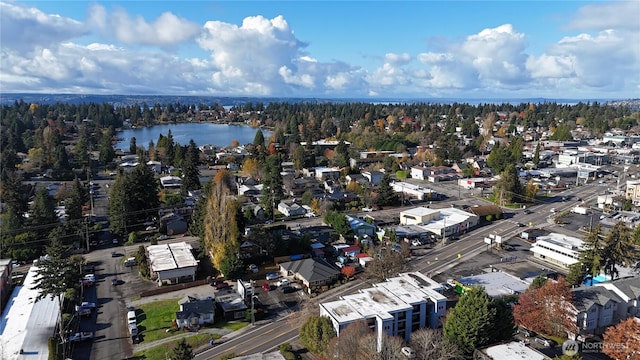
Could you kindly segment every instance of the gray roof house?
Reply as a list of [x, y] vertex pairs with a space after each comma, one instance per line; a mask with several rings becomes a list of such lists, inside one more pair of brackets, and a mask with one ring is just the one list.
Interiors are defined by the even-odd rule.
[[603, 287], [619, 296], [624, 302], [624, 306], [620, 306], [620, 310], [619, 315], [621, 320], [629, 317], [640, 316], [640, 277], [634, 276], [595, 284], [594, 286]]
[[212, 298], [202, 300], [188, 296], [180, 301], [180, 311], [176, 312], [176, 321], [179, 328], [197, 329], [201, 325], [206, 323], [210, 324], [214, 322], [215, 308], [215, 303]]
[[312, 286], [320, 286], [329, 284], [336, 280], [340, 275], [340, 271], [339, 271], [322, 259], [314, 258], [305, 259], [282, 263], [280, 265], [280, 273], [284, 276], [292, 276], [295, 278], [302, 280], [303, 284], [308, 288]]
[[621, 319], [619, 315], [620, 311], [619, 307], [622, 306], [626, 308], [626, 302], [620, 297], [613, 292], [601, 286], [595, 286], [587, 287], [583, 286], [571, 290], [573, 295], [573, 305], [577, 311], [576, 318], [576, 324], [578, 325], [580, 334], [603, 333], [606, 327], [618, 323]]

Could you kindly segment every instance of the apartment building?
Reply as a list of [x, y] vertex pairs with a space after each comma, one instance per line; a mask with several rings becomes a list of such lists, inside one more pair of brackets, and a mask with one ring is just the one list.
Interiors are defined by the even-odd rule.
[[420, 272], [400, 273], [398, 277], [391, 278], [370, 288], [362, 289], [356, 294], [342, 296], [340, 300], [320, 304], [320, 315], [330, 317], [337, 335], [351, 324], [357, 321], [364, 321], [377, 335], [379, 351], [384, 335], [398, 336], [408, 341], [413, 331], [426, 327], [435, 328], [440, 327], [440, 320], [445, 314], [447, 298], [440, 293], [443, 289], [441, 285]]
[[596, 284], [590, 287], [584, 286], [572, 289], [573, 297], [573, 302], [576, 312], [576, 324], [578, 325], [580, 334], [601, 334], [610, 326], [615, 325], [621, 321], [639, 314], [640, 292], [640, 277], [629, 277]]

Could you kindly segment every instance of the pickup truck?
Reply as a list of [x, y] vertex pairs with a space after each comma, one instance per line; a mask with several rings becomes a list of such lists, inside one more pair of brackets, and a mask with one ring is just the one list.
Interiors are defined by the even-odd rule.
[[93, 332], [79, 332], [69, 336], [68, 339], [69, 342], [77, 342], [81, 341], [92, 340], [95, 336]]

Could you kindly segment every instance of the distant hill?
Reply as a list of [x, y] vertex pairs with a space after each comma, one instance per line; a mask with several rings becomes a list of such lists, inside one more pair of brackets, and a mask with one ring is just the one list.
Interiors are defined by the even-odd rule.
[[633, 104], [640, 107], [640, 100], [580, 99], [523, 98], [519, 99], [472, 99], [438, 98], [413, 99], [407, 98], [297, 98], [271, 97], [235, 97], [213, 96], [179, 96], [157, 95], [101, 95], [67, 94], [5, 93], [0, 95], [0, 105], [7, 105], [21, 100], [27, 103], [51, 104], [58, 103], [78, 104], [83, 103], [110, 103], [116, 106], [122, 106], [146, 103], [150, 106], [157, 104], [179, 103], [184, 104], [203, 104], [208, 105], [219, 104], [225, 106], [230, 106], [261, 102], [265, 104], [276, 102], [346, 103], [351, 102], [403, 104], [407, 103], [440, 103], [444, 104], [459, 103], [466, 103], [474, 105], [483, 104], [496, 104], [507, 103], [511, 104], [552, 102], [564, 104], [575, 104], [579, 102], [597, 102], [615, 105], [626, 105]]

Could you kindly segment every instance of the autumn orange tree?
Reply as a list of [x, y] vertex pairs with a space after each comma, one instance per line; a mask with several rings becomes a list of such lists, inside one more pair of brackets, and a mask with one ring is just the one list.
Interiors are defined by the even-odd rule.
[[640, 357], [640, 321], [634, 318], [628, 318], [617, 325], [617, 326], [608, 328], [604, 335], [603, 353], [615, 360], [634, 359]]
[[513, 312], [514, 318], [517, 324], [533, 331], [556, 336], [565, 336], [569, 333], [574, 333], [578, 330], [575, 319], [575, 312], [572, 302], [572, 294], [564, 278], [561, 278], [557, 281], [546, 281], [544, 285], [538, 288], [530, 288], [524, 293], [520, 295], [518, 302], [514, 307]]

